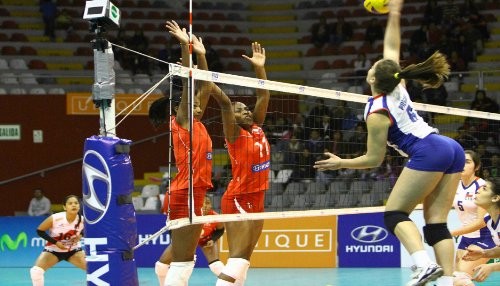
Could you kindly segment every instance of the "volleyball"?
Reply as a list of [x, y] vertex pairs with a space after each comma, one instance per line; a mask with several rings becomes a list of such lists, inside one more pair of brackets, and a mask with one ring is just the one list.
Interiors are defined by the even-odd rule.
[[365, 0], [364, 2], [364, 6], [366, 10], [372, 13], [377, 14], [385, 14], [389, 12], [389, 8], [388, 5], [390, 0]]

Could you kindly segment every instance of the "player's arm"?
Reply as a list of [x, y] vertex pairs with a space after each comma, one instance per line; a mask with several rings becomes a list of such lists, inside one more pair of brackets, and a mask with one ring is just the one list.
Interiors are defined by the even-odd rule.
[[330, 170], [337, 170], [342, 168], [353, 169], [365, 169], [377, 167], [382, 163], [385, 157], [388, 133], [388, 129], [391, 123], [390, 120], [386, 114], [378, 113], [373, 113], [368, 116], [367, 121], [368, 136], [367, 141], [367, 151], [364, 155], [351, 159], [343, 159], [329, 152], [325, 153], [328, 158], [324, 160], [316, 161], [313, 167], [321, 171]]
[[36, 231], [37, 231], [38, 236], [51, 243], [57, 246], [58, 248], [63, 249], [67, 249], [62, 242], [58, 241], [45, 232], [50, 229], [53, 225], [53, 220], [52, 216], [49, 216], [38, 226]]
[[225, 230], [224, 225], [223, 223], [218, 223], [215, 230], [212, 234], [211, 236], [211, 240], [215, 243], [224, 233]]
[[480, 207], [478, 207], [477, 210], [477, 218], [472, 222], [467, 225], [464, 226], [451, 231], [451, 235], [453, 236], [457, 236], [473, 232], [478, 230], [486, 226], [486, 224], [484, 221], [484, 217], [487, 211]]
[[233, 143], [239, 135], [240, 131], [240, 128], [236, 121], [234, 113], [234, 108], [228, 96], [213, 82], [209, 82], [210, 88], [210, 94], [217, 102], [221, 110], [222, 121], [223, 125], [223, 130], [225, 138], [231, 143]]
[[[197, 63], [197, 68], [201, 70], [208, 70], [208, 64], [206, 58], [206, 50], [203, 44], [201, 37], [199, 38], [192, 34], [193, 47], [193, 51], [196, 55]], [[202, 117], [206, 109], [210, 96], [210, 82], [199, 81], [201, 85], [199, 91], [199, 96], [201, 112], [200, 118]]]
[[[189, 37], [187, 33], [185, 28], [180, 28], [178, 24], [174, 21], [166, 21], [166, 27], [171, 35], [179, 41], [181, 48], [182, 66], [189, 66]], [[187, 128], [188, 124], [188, 97], [187, 78], [182, 78], [182, 86], [183, 84], [181, 99], [177, 112], [176, 118], [176, 122], [183, 128]]]
[[389, 5], [390, 11], [388, 17], [387, 24], [384, 36], [383, 49], [383, 59], [390, 59], [399, 64], [400, 52], [401, 40], [400, 23], [401, 11], [403, 3], [403, 0], [390, 0]]
[[[251, 58], [245, 55], [241, 55], [252, 64], [257, 77], [259, 79], [267, 80], [267, 76], [265, 68], [265, 62], [266, 58], [265, 53], [265, 49], [257, 42], [252, 42], [252, 50], [253, 54]], [[265, 89], [256, 89], [257, 100], [254, 108], [253, 115], [253, 120], [256, 124], [261, 125], [264, 123], [265, 119], [270, 98], [269, 90]]]

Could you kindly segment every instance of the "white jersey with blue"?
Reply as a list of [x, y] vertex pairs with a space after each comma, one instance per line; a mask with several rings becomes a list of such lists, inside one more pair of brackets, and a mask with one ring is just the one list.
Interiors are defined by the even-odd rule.
[[[456, 211], [462, 226], [466, 226], [472, 223], [478, 219], [478, 206], [474, 202], [477, 193], [480, 188], [485, 185], [484, 179], [477, 177], [466, 187], [461, 180], [457, 189], [454, 200], [453, 205]], [[489, 230], [485, 227], [481, 229], [470, 233], [463, 234], [464, 237], [473, 238], [478, 238], [482, 236], [489, 236]]]
[[369, 114], [382, 110], [387, 110], [391, 123], [388, 133], [388, 145], [392, 147], [404, 156], [408, 157], [408, 150], [414, 142], [424, 138], [431, 133], [438, 133], [437, 129], [430, 126], [420, 117], [414, 108], [407, 91], [400, 83], [391, 93], [370, 97], [364, 111], [364, 119], [366, 120]]
[[494, 222], [489, 214], [486, 214], [484, 220], [486, 224], [488, 229], [489, 229], [492, 236], [494, 243], [495, 241], [496, 246], [500, 247], [500, 216], [497, 218], [496, 223]]

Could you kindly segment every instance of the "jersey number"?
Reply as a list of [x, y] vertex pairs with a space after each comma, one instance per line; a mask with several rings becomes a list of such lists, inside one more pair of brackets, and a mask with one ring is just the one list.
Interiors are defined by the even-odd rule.
[[266, 139], [266, 137], [263, 137], [261, 142], [255, 142], [254, 145], [256, 145], [259, 149], [259, 153], [261, 158], [264, 157], [263, 150], [265, 147], [266, 155], [269, 154], [269, 145]]
[[464, 208], [462, 204], [462, 201], [457, 201], [458, 208], [460, 211], [464, 211]]
[[414, 112], [413, 108], [411, 106], [407, 106], [406, 111], [409, 117], [409, 118], [412, 122], [416, 122], [417, 120], [417, 116], [416, 112]]

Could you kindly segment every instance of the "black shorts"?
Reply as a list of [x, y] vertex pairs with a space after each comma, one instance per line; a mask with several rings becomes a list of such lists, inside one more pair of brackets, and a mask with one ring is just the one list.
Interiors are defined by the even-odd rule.
[[77, 248], [66, 252], [58, 252], [45, 249], [42, 251], [50, 253], [54, 255], [58, 258], [59, 261], [66, 260], [67, 262], [70, 258], [72, 256], [76, 253], [83, 250], [81, 248]]

